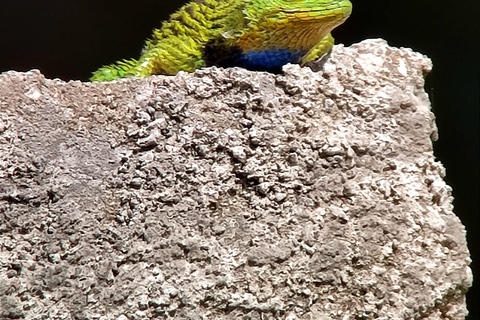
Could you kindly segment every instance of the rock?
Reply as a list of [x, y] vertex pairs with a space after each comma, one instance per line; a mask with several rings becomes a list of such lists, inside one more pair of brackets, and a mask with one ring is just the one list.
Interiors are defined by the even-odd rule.
[[465, 293], [473, 282], [464, 228], [453, 212], [451, 189], [444, 181], [445, 169], [433, 156], [432, 142], [438, 135], [424, 86], [424, 76], [432, 69], [430, 59], [409, 49], [389, 47], [384, 40], [367, 40], [348, 48], [337, 44], [327, 58], [303, 68], [288, 64], [281, 75], [235, 69], [208, 68], [171, 77], [161, 76], [104, 83], [67, 82], [46, 79], [37, 71], [0, 74], [0, 314], [7, 318], [42, 316], [66, 319], [146, 319], [155, 317], [178, 319], [463, 319], [466, 314]]

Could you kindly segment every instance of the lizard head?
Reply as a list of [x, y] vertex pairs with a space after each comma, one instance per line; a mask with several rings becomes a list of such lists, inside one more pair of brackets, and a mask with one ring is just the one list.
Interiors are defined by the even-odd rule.
[[352, 5], [349, 0], [251, 0], [246, 2], [243, 14], [245, 21], [244, 29], [238, 39], [237, 45], [243, 50], [262, 50], [276, 47], [288, 49], [299, 49], [308, 51], [336, 27], [341, 24], [351, 15]]

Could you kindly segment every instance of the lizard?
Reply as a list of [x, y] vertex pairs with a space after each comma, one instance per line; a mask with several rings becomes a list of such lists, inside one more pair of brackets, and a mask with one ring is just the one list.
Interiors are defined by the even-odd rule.
[[109, 81], [125, 77], [144, 77], [155, 74], [174, 75], [181, 71], [192, 72], [197, 69], [208, 66], [230, 67], [237, 66], [256, 71], [281, 72], [282, 66], [290, 62], [303, 65], [322, 56], [330, 50], [334, 43], [331, 31], [345, 21], [351, 15], [352, 5], [349, 0], [193, 0], [182, 7], [163, 23], [159, 29], [154, 29], [152, 38], [147, 40], [139, 59], [124, 60], [102, 67], [92, 74], [91, 81]]

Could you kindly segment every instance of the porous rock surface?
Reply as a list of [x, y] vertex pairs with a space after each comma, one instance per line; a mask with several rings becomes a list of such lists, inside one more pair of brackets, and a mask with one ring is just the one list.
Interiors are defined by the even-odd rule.
[[444, 182], [444, 167], [433, 156], [432, 139], [436, 139], [436, 127], [424, 86], [424, 76], [432, 67], [429, 59], [408, 49], [391, 48], [382, 40], [368, 40], [347, 48], [338, 44], [328, 57], [308, 67], [288, 64], [281, 75], [234, 69], [209, 68], [172, 77], [154, 76], [144, 79], [125, 79], [110, 83], [84, 83], [45, 79], [38, 71], [3, 73], [0, 78], [0, 319], [463, 319], [467, 311], [464, 296], [472, 280], [464, 228], [453, 212], [451, 190]]

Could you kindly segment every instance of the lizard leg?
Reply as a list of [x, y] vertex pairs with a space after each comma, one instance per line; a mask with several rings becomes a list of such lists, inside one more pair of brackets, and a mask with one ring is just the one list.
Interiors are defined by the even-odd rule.
[[164, 39], [160, 42], [153, 45], [147, 45], [137, 64], [132, 69], [127, 72], [127, 76], [143, 77], [156, 74], [174, 75], [182, 70], [192, 72], [197, 69], [204, 66], [205, 62], [201, 58], [202, 54], [198, 43], [190, 37], [173, 37], [175, 38]]
[[156, 74], [174, 75], [182, 70], [191, 72], [206, 65], [202, 57], [201, 44], [190, 37], [172, 37], [164, 39], [160, 42], [148, 42], [145, 47], [141, 56], [138, 60], [124, 60], [98, 69], [89, 80], [94, 81], [110, 81], [125, 77], [144, 77]]
[[302, 57], [301, 61], [301, 65], [303, 65], [308, 62], [319, 58], [330, 51], [334, 44], [334, 39], [330, 33], [328, 35], [321, 39], [321, 41]]

